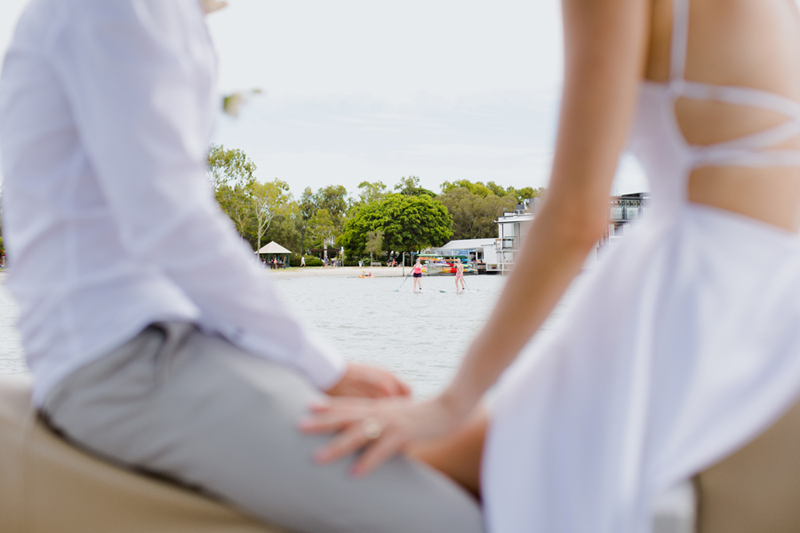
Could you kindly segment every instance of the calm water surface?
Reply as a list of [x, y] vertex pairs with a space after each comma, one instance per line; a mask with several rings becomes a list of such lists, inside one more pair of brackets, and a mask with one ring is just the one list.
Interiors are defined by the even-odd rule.
[[[415, 393], [421, 396], [430, 396], [439, 390], [453, 374], [468, 344], [487, 317], [506, 279], [499, 276], [467, 276], [466, 281], [471, 291], [455, 294], [453, 277], [437, 277], [423, 278], [423, 293], [412, 293], [412, 281], [403, 282], [403, 278], [373, 278], [301, 277], [275, 280], [276, 286], [294, 312], [316, 333], [317, 337], [352, 361], [376, 364], [394, 371], [411, 383]], [[13, 327], [18, 311], [5, 286], [0, 282], [0, 373], [26, 372], [18, 331]]]
[[[418, 396], [428, 397], [440, 390], [454, 373], [470, 341], [486, 320], [507, 278], [499, 276], [467, 276], [468, 292], [454, 293], [454, 277], [423, 277], [423, 293], [412, 293], [412, 281], [403, 282], [402, 278], [373, 278], [301, 277], [275, 280], [278, 290], [295, 313], [320, 339], [351, 361], [374, 364], [392, 370], [409, 382]], [[0, 374], [26, 372], [19, 335], [14, 326], [18, 311], [0, 278]], [[562, 303], [556, 310], [551, 320], [561, 315], [566, 304]]]

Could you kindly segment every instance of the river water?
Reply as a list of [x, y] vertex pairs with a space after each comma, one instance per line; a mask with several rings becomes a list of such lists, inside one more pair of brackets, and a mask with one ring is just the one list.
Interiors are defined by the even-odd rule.
[[[410, 383], [416, 396], [430, 397], [440, 390], [455, 372], [468, 345], [486, 320], [507, 279], [502, 276], [466, 276], [468, 291], [455, 294], [453, 276], [423, 277], [423, 293], [413, 293], [411, 281], [396, 277], [357, 278], [328, 276], [275, 278], [276, 287], [295, 314], [323, 341], [350, 361], [377, 365], [393, 371]], [[19, 313], [0, 277], [0, 374], [27, 372], [19, 335], [14, 324]], [[548, 330], [568, 305], [569, 293], [543, 328]]]
[[[412, 282], [394, 277], [356, 278], [324, 276], [275, 279], [276, 286], [294, 312], [324, 341], [351, 361], [375, 364], [392, 370], [409, 382], [417, 395], [426, 398], [436, 393], [454, 373], [468, 344], [486, 319], [507, 278], [499, 276], [469, 276], [465, 279], [470, 291], [455, 294], [453, 276], [423, 277], [423, 293], [412, 293]], [[0, 374], [26, 371], [19, 335], [14, 326], [18, 311], [5, 286], [0, 282]]]

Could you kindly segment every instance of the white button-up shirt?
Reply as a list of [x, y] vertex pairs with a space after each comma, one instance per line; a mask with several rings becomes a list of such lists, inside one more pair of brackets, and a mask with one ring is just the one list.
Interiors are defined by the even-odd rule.
[[4, 230], [10, 267], [7, 285], [19, 303], [22, 341], [35, 378], [34, 401], [39, 406], [52, 386], [75, 369], [113, 350], [153, 322], [164, 320], [192, 321], [206, 331], [218, 333], [251, 353], [294, 367], [323, 390], [335, 384], [342, 375], [346, 364], [314, 343], [276, 295], [273, 284], [214, 201], [206, 171], [206, 156], [218, 102], [215, 86], [215, 55], [199, 0], [33, 0], [22, 16], [5, 60], [0, 85], [0, 135], [4, 180]]

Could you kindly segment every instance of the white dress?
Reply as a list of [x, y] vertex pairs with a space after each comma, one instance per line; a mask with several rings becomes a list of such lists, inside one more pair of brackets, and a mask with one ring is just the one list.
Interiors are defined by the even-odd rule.
[[[793, 233], [730, 212], [689, 202], [685, 193], [690, 170], [703, 166], [800, 166], [800, 152], [772, 148], [800, 133], [800, 103], [760, 90], [695, 83], [684, 80], [689, 0], [675, 0], [671, 76], [669, 83], [643, 83], [631, 147], [648, 173], [653, 198], [648, 212], [621, 244], [613, 246], [599, 267], [580, 278], [569, 315], [553, 333], [536, 340], [504, 376], [490, 426], [483, 468], [483, 487], [489, 531], [495, 533], [638, 533], [650, 531], [652, 500], [659, 492], [686, 479], [748, 442], [772, 424], [800, 396], [800, 238]], [[725, 143], [699, 147], [686, 143], [675, 120], [674, 105], [678, 97], [727, 102], [781, 112], [788, 120], [774, 128]]]

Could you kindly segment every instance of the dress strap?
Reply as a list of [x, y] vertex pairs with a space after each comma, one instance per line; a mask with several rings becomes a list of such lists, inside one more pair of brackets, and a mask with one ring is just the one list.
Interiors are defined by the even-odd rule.
[[670, 78], [672, 82], [685, 79], [685, 69], [688, 50], [689, 18], [689, 0], [673, 0], [672, 31], [672, 35], [670, 65]]
[[730, 150], [768, 150], [784, 142], [794, 138], [800, 135], [800, 123], [792, 120], [787, 120], [776, 126], [771, 127], [764, 130], [727, 141], [719, 142], [709, 146], [715, 150], [729, 151]]
[[800, 103], [781, 95], [767, 91], [747, 87], [721, 86], [697, 82], [691, 82], [680, 79], [672, 82], [669, 88], [675, 97], [685, 97], [697, 100], [709, 100], [738, 105], [755, 107], [776, 112], [800, 122]]
[[764, 151], [758, 152], [747, 150], [719, 150], [712, 148], [693, 151], [692, 168], [713, 166], [765, 167], [800, 167], [800, 152], [787, 150]]

